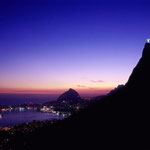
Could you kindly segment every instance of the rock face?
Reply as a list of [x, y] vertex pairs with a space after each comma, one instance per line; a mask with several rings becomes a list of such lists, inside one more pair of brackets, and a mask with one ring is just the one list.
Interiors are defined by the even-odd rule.
[[77, 103], [82, 100], [81, 99], [81, 98], [79, 94], [74, 90], [70, 88], [68, 91], [59, 96], [60, 97], [56, 100], [59, 102], [63, 102], [64, 100], [64, 102], [73, 103]]
[[[127, 89], [133, 92], [133, 93], [136, 92], [137, 94], [141, 94], [140, 93], [145, 95], [149, 90], [149, 88], [148, 88], [150, 84], [150, 43], [147, 43], [146, 42], [145, 47], [143, 51], [142, 57], [135, 68], [134, 69], [128, 81], [125, 86], [126, 88]], [[141, 92], [139, 93], [137, 92]]]

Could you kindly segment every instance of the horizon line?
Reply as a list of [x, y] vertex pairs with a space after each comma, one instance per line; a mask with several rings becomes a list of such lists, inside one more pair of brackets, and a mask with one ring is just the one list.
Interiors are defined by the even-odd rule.
[[[69, 88], [61, 89], [27, 89], [13, 88], [15, 89], [9, 88], [0, 88], [0, 94], [43, 94], [58, 95], [63, 93], [68, 90], [69, 90]], [[97, 88], [83, 89], [71, 88], [75, 90], [80, 94], [82, 95], [86, 94], [90, 95], [105, 94], [109, 93], [113, 88], [114, 90], [114, 87], [110, 88]]]

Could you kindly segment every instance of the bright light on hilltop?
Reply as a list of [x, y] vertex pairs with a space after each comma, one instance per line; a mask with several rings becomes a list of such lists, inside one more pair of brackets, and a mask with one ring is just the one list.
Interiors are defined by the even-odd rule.
[[150, 39], [147, 39], [147, 43], [150, 43]]

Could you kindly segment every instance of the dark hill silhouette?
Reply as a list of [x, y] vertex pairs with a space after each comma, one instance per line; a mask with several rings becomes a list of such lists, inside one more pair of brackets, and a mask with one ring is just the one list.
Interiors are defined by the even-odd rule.
[[134, 69], [127, 83], [126, 82], [126, 87], [128, 90], [132, 90], [132, 92], [134, 91], [138, 92], [137, 91], [141, 92], [139, 94], [141, 93], [145, 95], [146, 94], [148, 94], [145, 92], [150, 90], [146, 87], [148, 87], [150, 83], [150, 44], [146, 42], [145, 47], [143, 51], [142, 57], [139, 62], [137, 66]]
[[79, 94], [74, 90], [70, 88], [70, 89], [61, 95], [59, 97], [57, 100], [59, 102], [61, 102], [65, 101], [71, 103], [77, 103], [82, 100], [81, 99], [81, 98]]
[[[106, 96], [102, 99], [92, 104], [87, 108], [72, 116], [68, 118], [63, 121], [59, 121], [47, 128], [44, 128], [27, 137], [26, 146], [30, 149], [35, 149], [41, 146], [55, 147], [55, 149], [61, 148], [70, 149], [76, 148], [77, 149], [84, 149], [88, 147], [90, 149], [111, 150], [109, 149], [129, 150], [133, 150], [137, 149], [146, 150], [150, 149], [149, 139], [150, 133], [150, 123], [149, 119], [150, 115], [150, 103], [149, 101], [150, 97], [149, 92], [150, 78], [149, 74], [150, 60], [150, 44], [146, 43], [143, 53], [142, 57], [137, 65], [134, 69], [128, 81], [123, 88], [118, 89], [114, 94]], [[20, 139], [15, 143], [21, 143]], [[60, 144], [54, 144], [55, 142]]]
[[107, 94], [108, 96], [113, 94], [118, 91], [118, 90], [123, 88], [125, 86], [123, 85], [119, 85], [114, 89], [112, 90]]

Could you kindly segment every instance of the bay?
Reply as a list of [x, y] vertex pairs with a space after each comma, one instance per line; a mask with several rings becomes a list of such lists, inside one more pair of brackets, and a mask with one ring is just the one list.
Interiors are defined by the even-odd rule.
[[0, 119], [0, 127], [7, 127], [17, 125], [23, 123], [28, 123], [34, 121], [32, 120], [40, 121], [51, 120], [55, 119], [59, 120], [64, 118], [62, 116], [58, 116], [54, 114], [50, 113], [44, 113], [36, 111], [10, 111], [12, 112], [7, 112], [3, 113], [3, 117], [1, 118]]

